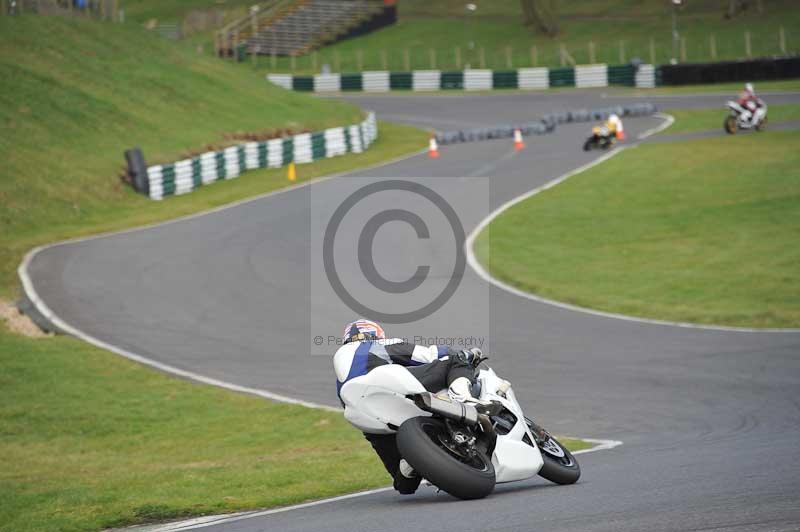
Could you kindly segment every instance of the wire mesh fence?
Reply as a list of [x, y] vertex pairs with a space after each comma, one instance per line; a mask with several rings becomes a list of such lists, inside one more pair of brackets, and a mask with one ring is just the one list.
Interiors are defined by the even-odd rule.
[[[490, 69], [498, 70], [540, 66], [557, 67], [599, 63], [612, 64], [624, 64], [636, 60], [653, 64], [719, 61], [790, 55], [800, 52], [800, 33], [779, 27], [769, 31], [747, 31], [735, 34], [716, 35], [711, 32], [702, 36], [690, 35], [683, 36], [675, 43], [669, 38], [618, 39], [590, 40], [582, 43], [549, 41], [541, 45], [523, 46], [511, 44], [500, 46], [455, 46], [446, 48], [414, 47], [383, 49], [334, 46], [299, 56], [290, 57], [273, 55], [269, 50], [261, 50], [257, 57], [248, 58], [255, 67], [276, 72], [306, 74], [324, 72], [357, 72], [375, 70], [403, 71], [431, 69], [436, 70]], [[244, 59], [244, 54], [239, 54], [238, 59]]]

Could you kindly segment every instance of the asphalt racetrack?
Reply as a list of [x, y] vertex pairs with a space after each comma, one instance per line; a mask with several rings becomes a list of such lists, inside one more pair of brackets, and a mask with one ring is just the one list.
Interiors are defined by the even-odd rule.
[[[513, 295], [486, 283], [470, 268], [459, 270], [457, 227], [429, 197], [440, 197], [455, 213], [465, 235], [499, 205], [603, 155], [579, 149], [590, 125], [566, 124], [551, 135], [526, 138], [527, 149], [514, 153], [509, 139], [444, 146], [438, 160], [419, 155], [389, 165], [263, 197], [213, 213], [155, 227], [49, 247], [35, 255], [27, 268], [38, 296], [66, 323], [97, 339], [167, 365], [226, 382], [337, 407], [330, 355], [337, 347], [328, 341], [356, 314], [334, 293], [324, 266], [333, 262], [347, 294], [375, 311], [413, 315], [410, 323], [385, 325], [391, 335], [481, 340], [498, 372], [511, 380], [525, 410], [554, 433], [624, 441], [622, 447], [581, 456], [583, 475], [578, 485], [560, 487], [539, 479], [500, 486], [488, 499], [464, 503], [426, 486], [408, 498], [387, 491], [311, 507], [215, 525], [206, 530], [245, 531], [395, 530], [522, 531], [800, 530], [800, 334], [791, 332], [744, 332], [690, 328], [628, 321], [565, 309]], [[553, 111], [631, 103], [640, 99], [572, 91], [563, 93], [454, 96], [347, 96], [384, 119], [443, 129], [529, 121]], [[395, 284], [422, 283], [413, 292], [389, 296], [361, 278], [364, 267], [358, 232], [372, 216], [404, 209], [418, 213], [429, 234], [416, 233], [412, 221], [389, 222], [379, 228], [370, 246], [377, 275]], [[724, 94], [684, 97], [646, 98], [662, 108], [719, 107], [722, 125]], [[353, 193], [356, 203], [339, 225], [332, 256], [324, 257], [325, 231], [339, 206]], [[417, 311], [448, 286], [455, 272], [459, 282], [452, 296], [425, 319]], [[625, 121], [629, 141], [661, 123], [656, 116]], [[800, 102], [800, 94], [766, 96], [768, 103]], [[408, 179], [416, 185], [401, 190], [392, 178]], [[419, 184], [435, 194], [423, 198]], [[363, 189], [378, 182], [384, 190]]]

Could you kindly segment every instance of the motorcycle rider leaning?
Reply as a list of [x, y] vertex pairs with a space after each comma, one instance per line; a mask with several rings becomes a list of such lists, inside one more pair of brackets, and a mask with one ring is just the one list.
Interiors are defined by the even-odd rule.
[[[451, 399], [462, 402], [476, 401], [471, 392], [471, 387], [474, 382], [474, 360], [480, 359], [481, 351], [476, 348], [466, 351], [453, 352], [448, 346], [426, 346], [408, 343], [400, 339], [387, 339], [383, 330], [377, 323], [362, 318], [348, 324], [344, 330], [343, 344], [336, 352], [333, 359], [337, 382], [337, 395], [347, 381], [366, 374], [377, 367], [388, 364], [399, 364], [408, 368], [409, 372], [429, 391], [435, 393], [447, 387]], [[364, 433], [365, 437], [371, 444], [394, 481], [394, 488], [403, 495], [415, 493], [422, 479], [400, 455], [397, 447], [395, 434], [372, 434]]]
[[624, 140], [625, 136], [622, 122], [618, 115], [612, 113], [609, 116], [605, 124], [608, 129], [610, 134], [615, 137], [619, 140]]
[[756, 96], [752, 83], [746, 83], [744, 89], [739, 96], [738, 103], [744, 110], [741, 116], [742, 120], [752, 125], [758, 124], [762, 119], [766, 112], [764, 101]]

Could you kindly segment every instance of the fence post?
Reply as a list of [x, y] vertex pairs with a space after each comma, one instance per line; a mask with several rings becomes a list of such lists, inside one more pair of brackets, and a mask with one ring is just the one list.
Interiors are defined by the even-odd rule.
[[479, 51], [480, 55], [479, 59], [480, 61], [480, 68], [485, 69], [486, 67], [485, 54], [485, 50], [483, 46], [481, 46]]
[[534, 45], [535, 46], [531, 46], [530, 50], [531, 60], [531, 66], [536, 67], [538, 63], [538, 51], [536, 46]]
[[252, 9], [250, 10], [251, 20], [251, 38], [255, 38], [258, 32], [257, 13], [257, 12]]
[[779, 31], [779, 44], [780, 50], [782, 54], [786, 55], [787, 52], [786, 45], [784, 26], [780, 26]]
[[620, 39], [619, 44], [619, 56], [620, 64], [624, 64], [626, 58], [624, 41]]
[[460, 46], [456, 46], [454, 50], [455, 54], [455, 60], [456, 70], [461, 70], [461, 51]]
[[749, 58], [752, 56], [751, 49], [751, 42], [750, 33], [749, 31], [745, 31], [745, 47], [746, 57]]
[[650, 55], [650, 62], [651, 66], [656, 64], [655, 53], [655, 47], [654, 40], [651, 36], [649, 43]]
[[409, 71], [411, 70], [410, 65], [410, 58], [409, 51], [406, 47], [403, 51], [404, 67], [404, 71], [408, 72]]
[[714, 34], [709, 35], [710, 43], [710, 49], [711, 59], [715, 61], [717, 57], [716, 42]]
[[590, 64], [594, 64], [596, 63], [595, 52], [595, 45], [593, 41], [589, 41], [588, 45], [589, 55], [589, 62]]
[[680, 41], [680, 46], [681, 60], [682, 62], [686, 62], [686, 40], [685, 36], [681, 36]]

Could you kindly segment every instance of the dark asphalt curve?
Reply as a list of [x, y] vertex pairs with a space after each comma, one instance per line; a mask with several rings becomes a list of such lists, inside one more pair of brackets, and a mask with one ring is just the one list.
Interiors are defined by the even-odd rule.
[[[525, 299], [489, 286], [467, 268], [454, 297], [421, 324], [387, 326], [398, 335], [473, 335], [486, 339], [497, 371], [510, 378], [526, 410], [556, 433], [623, 440], [626, 444], [613, 450], [581, 456], [584, 474], [577, 486], [560, 487], [538, 480], [501, 486], [485, 501], [461, 502], [427, 487], [409, 498], [388, 492], [220, 525], [208, 530], [347, 531], [404, 530], [624, 530], [800, 530], [800, 334], [727, 332], [631, 322], [572, 311]], [[321, 272], [322, 229], [343, 198], [367, 184], [402, 177], [412, 178], [440, 194], [455, 209], [467, 233], [495, 207], [599, 156], [579, 150], [588, 125], [565, 125], [552, 135], [528, 138], [526, 149], [515, 154], [506, 140], [443, 147], [440, 160], [419, 156], [380, 168], [261, 198], [226, 210], [152, 228], [46, 248], [34, 257], [28, 270], [39, 296], [67, 323], [95, 337], [148, 358], [217, 379], [321, 403], [337, 405], [329, 356], [336, 346], [314, 347], [310, 338], [337, 334], [353, 313], [332, 295]], [[610, 101], [598, 93], [572, 92], [542, 95], [365, 97], [352, 99], [390, 118], [442, 128], [455, 121], [471, 126], [532, 119], [556, 107], [601, 107]], [[416, 264], [430, 265], [430, 294], [447, 284], [455, 260], [445, 217], [429, 216], [430, 238], [422, 240], [404, 223], [386, 224], [374, 242], [377, 272], [395, 281], [408, 279]], [[422, 207], [425, 202], [390, 191], [373, 208]], [[354, 237], [337, 239], [336, 265], [358, 256]], [[659, 123], [656, 117], [627, 121], [630, 139]], [[354, 292], [370, 305], [383, 303], [368, 287]], [[411, 308], [428, 294], [398, 302], [394, 309]], [[341, 268], [344, 284], [354, 287], [353, 269]], [[717, 96], [706, 103], [715, 107], [725, 98]], [[351, 235], [344, 221], [339, 235]]]

